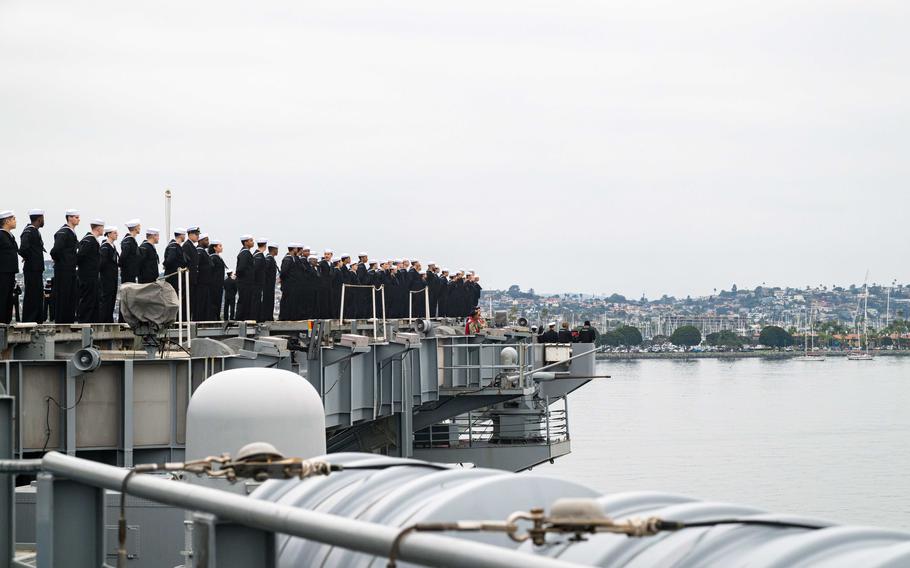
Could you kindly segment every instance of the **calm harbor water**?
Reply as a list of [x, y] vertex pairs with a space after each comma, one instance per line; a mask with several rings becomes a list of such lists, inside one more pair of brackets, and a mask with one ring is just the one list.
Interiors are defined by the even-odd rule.
[[598, 371], [613, 378], [593, 381], [569, 397], [573, 453], [551, 465], [538, 466], [534, 471], [578, 481], [606, 493], [633, 490], [658, 490], [686, 494], [703, 499], [746, 503], [777, 512], [804, 513], [843, 522], [910, 529], [910, 357], [879, 357], [873, 361], [849, 361], [841, 357], [829, 357], [825, 362], [803, 362], [792, 360], [734, 359], [599, 361]]

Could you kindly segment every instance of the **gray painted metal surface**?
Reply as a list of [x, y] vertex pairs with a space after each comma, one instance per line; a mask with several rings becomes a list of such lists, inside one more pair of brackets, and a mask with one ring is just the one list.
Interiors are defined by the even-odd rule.
[[653, 492], [630, 492], [602, 496], [598, 501], [604, 513], [615, 520], [653, 516], [676, 521], [701, 521], [724, 518], [752, 518], [804, 523], [828, 527], [820, 530], [741, 525], [722, 525], [706, 528], [694, 528], [642, 538], [630, 538], [622, 535], [600, 534], [587, 537], [583, 542], [573, 542], [567, 536], [551, 537], [543, 548], [524, 543], [520, 549], [535, 554], [598, 566], [616, 568], [640, 568], [658, 566], [672, 566], [676, 568], [714, 567], [721, 568], [800, 568], [897, 567], [910, 566], [910, 533], [877, 528], [838, 526], [828, 521], [795, 515], [772, 514], [756, 508], [737, 504], [705, 502], [679, 495]]
[[[0, 380], [16, 398], [14, 457], [35, 457], [48, 449], [119, 465], [181, 459], [185, 456], [186, 409], [193, 392], [212, 375], [222, 370], [266, 367], [293, 370], [305, 376], [322, 398], [330, 449], [378, 452], [402, 456], [414, 455], [413, 439], [418, 431], [453, 420], [463, 423], [469, 411], [473, 420], [507, 423], [510, 419], [500, 404], [517, 399], [524, 408], [533, 408], [532, 401], [558, 397], [587, 382], [590, 372], [572, 360], [558, 380], [538, 384], [527, 372], [543, 363], [542, 349], [527, 332], [495, 329], [478, 336], [451, 335], [445, 325], [416, 326], [401, 322], [387, 324], [380, 338], [367, 337], [365, 343], [347, 346], [337, 339], [347, 331], [357, 332], [357, 321], [341, 327], [335, 322], [284, 322], [257, 324], [193, 324], [193, 358], [174, 350], [164, 359], [147, 359], [144, 352], [130, 351], [137, 343], [129, 330], [116, 324], [58, 326], [50, 325], [3, 328], [14, 358], [0, 363]], [[475, 464], [506, 469], [523, 469], [568, 452], [568, 432], [563, 440], [523, 436], [522, 446], [500, 452], [494, 447], [471, 451]], [[101, 365], [91, 372], [78, 372], [69, 359], [81, 347], [95, 345], [101, 351]], [[463, 447], [453, 447], [448, 459], [440, 446], [431, 448], [433, 460], [463, 461]], [[527, 416], [536, 422], [528, 431], [544, 428], [551, 417], [539, 407]], [[502, 349], [518, 351], [518, 364], [501, 365]], [[473, 444], [476, 432], [464, 438]]]
[[[467, 519], [492, 519], [503, 520], [514, 511], [527, 509], [563, 497], [592, 497], [596, 494], [590, 489], [572, 482], [532, 475], [517, 475], [483, 468], [439, 470], [422, 467], [421, 461], [397, 460], [401, 467], [377, 470], [348, 470], [328, 476], [300, 481], [269, 481], [251, 495], [251, 499], [261, 499], [294, 507], [399, 528], [418, 522], [453, 521]], [[383, 559], [300, 538], [281, 536], [278, 540], [278, 566], [285, 567], [325, 565], [351, 567], [384, 566]], [[464, 533], [455, 535], [466, 543], [483, 543], [508, 549], [517, 548], [518, 544], [501, 533]], [[348, 466], [357, 467], [390, 462], [390, 458], [353, 453], [327, 455], [325, 459]]]
[[[333, 546], [343, 547], [382, 558], [386, 556], [399, 531], [393, 527], [331, 515], [185, 483], [165, 480], [154, 476], [138, 475], [131, 478], [127, 490], [131, 494], [189, 510], [211, 514], [223, 521], [229, 521], [254, 529], [299, 537]], [[517, 566], [532, 568], [569, 568], [577, 564], [520, 553], [511, 549], [434, 534], [417, 533], [406, 538], [400, 547], [400, 559], [431, 566], [510, 568]], [[50, 451], [43, 459], [43, 468], [52, 475], [43, 474], [47, 484], [59, 483], [54, 476], [65, 478], [71, 482], [114, 490], [121, 489], [127, 470]], [[39, 565], [42, 557], [53, 557], [54, 551], [46, 551], [49, 542], [66, 548], [69, 543], [53, 540], [56, 522], [72, 522], [80, 508], [71, 508], [67, 512], [70, 519], [64, 519], [39, 505], [38, 537]], [[97, 528], [82, 530], [86, 535], [82, 545], [93, 548], [97, 544], [94, 537], [104, 520], [96, 514], [90, 518]], [[82, 504], [88, 506], [89, 496], [79, 491]]]
[[285, 456], [308, 458], [325, 453], [325, 424], [321, 398], [313, 387], [296, 373], [278, 369], [245, 368], [218, 372], [200, 385], [190, 402], [187, 412], [187, 452], [195, 458], [230, 453], [235, 456], [238, 449], [253, 442], [269, 442]]

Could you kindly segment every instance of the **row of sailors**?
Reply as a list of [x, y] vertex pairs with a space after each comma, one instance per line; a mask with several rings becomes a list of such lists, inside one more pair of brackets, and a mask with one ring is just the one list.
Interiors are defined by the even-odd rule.
[[[275, 260], [279, 248], [266, 240], [243, 235], [234, 278], [221, 257], [222, 243], [201, 232], [198, 226], [176, 230], [164, 253], [163, 266], [166, 280], [176, 289], [182, 287], [177, 278], [181, 268], [187, 273], [186, 313], [195, 321], [220, 321], [224, 299], [224, 319], [270, 321], [274, 316], [276, 279], [280, 276], [282, 295], [279, 318], [290, 320], [340, 317], [343, 284], [357, 285], [346, 289], [344, 318], [372, 318], [374, 293], [377, 299], [375, 314], [380, 317], [459, 317], [468, 316], [480, 298], [479, 277], [461, 271], [451, 276], [432, 262], [425, 273], [418, 261], [371, 262], [364, 253], [353, 264], [346, 254], [336, 260], [332, 251], [326, 249], [322, 259], [310, 255], [310, 248], [292, 242], [279, 268]], [[66, 223], [55, 234], [51, 254], [54, 263], [53, 318], [56, 323], [112, 323], [119, 282], [150, 283], [159, 278], [159, 258], [156, 248], [161, 233], [155, 228], [146, 229], [142, 243], [137, 242], [143, 233], [139, 219], [125, 223], [128, 234], [122, 239], [119, 253], [115, 245], [120, 231], [98, 219], [90, 221], [90, 231], [78, 242], [75, 229], [81, 223], [79, 210], [66, 210]], [[18, 248], [11, 231], [16, 228], [16, 219], [11, 211], [0, 211], [0, 323], [11, 322], [18, 254], [23, 259], [24, 299], [20, 321], [41, 323], [45, 320], [43, 271], [45, 249], [39, 229], [44, 226], [44, 210], [29, 210], [30, 223], [23, 231]], [[234, 311], [234, 289], [240, 294]]]
[[[453, 274], [430, 261], [425, 271], [420, 261], [399, 260], [371, 261], [366, 253], [360, 253], [355, 261], [350, 255], [344, 254], [336, 258], [332, 249], [324, 249], [322, 258], [312, 255], [310, 247], [297, 243], [289, 243], [279, 268], [282, 295], [278, 319], [292, 320], [327, 318], [364, 319], [374, 317], [398, 318], [413, 317], [468, 317], [479, 302], [481, 291], [478, 276], [461, 270]], [[244, 253], [242, 249], [237, 263], [238, 283], [241, 277], [241, 268]]]

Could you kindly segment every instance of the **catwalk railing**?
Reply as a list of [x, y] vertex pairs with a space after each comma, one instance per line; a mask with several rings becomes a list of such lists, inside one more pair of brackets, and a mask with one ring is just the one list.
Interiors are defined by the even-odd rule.
[[414, 446], [420, 448], [463, 448], [517, 445], [552, 445], [569, 439], [567, 398], [561, 397], [551, 403], [555, 405], [562, 402], [562, 408], [552, 409], [548, 400], [544, 404], [545, 408], [508, 411], [487, 410], [479, 412], [469, 412], [416, 432]]
[[[251, 557], [255, 556], [254, 565], [269, 568], [277, 567], [276, 534], [289, 535], [379, 557], [387, 557], [401, 529], [251, 498], [225, 491], [149, 475], [133, 475], [128, 470], [50, 451], [40, 460], [0, 460], [0, 477], [4, 484], [1, 498], [8, 501], [0, 511], [0, 561], [3, 565], [27, 566], [15, 560], [14, 507], [13, 479], [16, 474], [37, 474], [36, 551], [38, 568], [66, 565], [72, 568], [106, 566], [105, 491], [117, 491], [192, 512], [193, 534], [194, 566], [228, 568], [248, 566]], [[413, 533], [399, 543], [398, 559], [429, 566], [510, 568], [516, 566], [535, 568], [567, 568], [578, 565], [492, 545], [429, 533]], [[243, 560], [232, 556], [239, 546], [245, 552]]]

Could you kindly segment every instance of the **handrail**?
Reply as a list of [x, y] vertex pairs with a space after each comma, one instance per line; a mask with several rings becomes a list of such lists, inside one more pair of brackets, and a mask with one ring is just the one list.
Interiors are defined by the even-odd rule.
[[[218, 518], [262, 530], [286, 534], [381, 557], [388, 556], [391, 546], [400, 532], [400, 528], [372, 523], [256, 499], [208, 487], [144, 475], [131, 475], [129, 470], [50, 451], [42, 459], [43, 470], [83, 484], [118, 491], [125, 488], [125, 493], [183, 509], [212, 514]], [[414, 533], [400, 544], [399, 559], [432, 566], [508, 568], [523, 566], [534, 568], [578, 568], [577, 564], [529, 554], [493, 545], [427, 533]]]
[[[372, 309], [373, 315], [372, 319], [373, 325], [373, 338], [378, 341], [378, 333], [377, 329], [378, 321], [376, 307], [376, 293], [380, 292], [381, 294], [383, 342], [389, 341], [386, 334], [386, 310], [384, 285], [380, 285], [378, 289], [373, 285], [342, 284], [342, 289], [340, 303], [339, 324], [343, 325], [345, 320], [344, 313], [346, 288], [368, 288], [372, 290]], [[351, 320], [355, 320], [358, 318], [347, 318]]]

